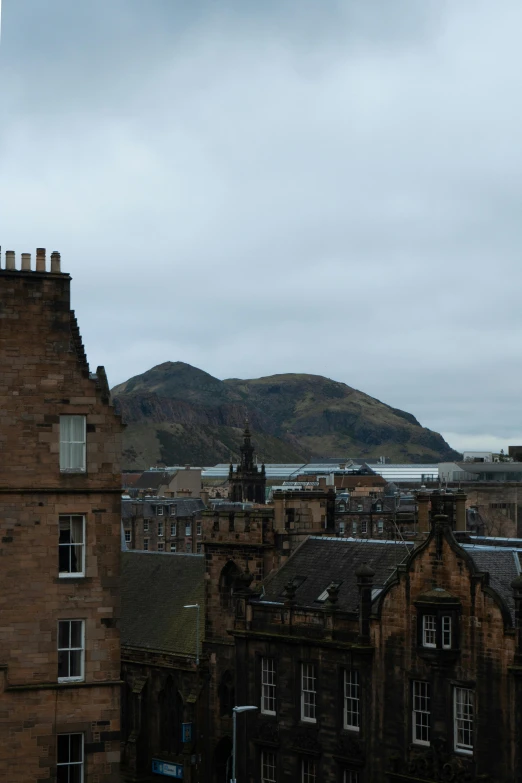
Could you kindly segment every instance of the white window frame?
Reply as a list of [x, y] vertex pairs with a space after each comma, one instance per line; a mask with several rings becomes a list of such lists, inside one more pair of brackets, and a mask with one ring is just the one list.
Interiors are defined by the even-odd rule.
[[160, 537], [164, 537], [164, 525], [163, 521], [158, 521], [158, 527], [157, 536]]
[[425, 614], [422, 617], [422, 646], [429, 648], [436, 648], [437, 644], [437, 615]]
[[149, 551], [149, 540], [148, 538], [144, 538], [143, 543], [143, 551]]
[[164, 514], [164, 507], [161, 505], [160, 505], [156, 507], [156, 515], [159, 516], [163, 516]]
[[375, 508], [376, 512], [382, 512], [382, 503], [378, 502]]
[[358, 531], [357, 521], [353, 521], [352, 524], [352, 535], [356, 535]]
[[360, 706], [360, 680], [359, 671], [355, 669], [345, 669], [343, 675], [343, 723], [344, 729], [359, 732], [360, 730], [360, 719], [361, 715]]
[[192, 535], [192, 522], [190, 521], [185, 523], [185, 536], [187, 537], [191, 537]]
[[177, 505], [174, 504], [170, 505], [170, 516], [176, 516], [176, 506]]
[[197, 527], [197, 536], [200, 537], [202, 536], [202, 523], [201, 521], [197, 521], [196, 525]]
[[345, 523], [344, 521], [340, 521], [339, 524], [339, 535], [344, 536], [345, 530]]
[[301, 783], [317, 783], [317, 771], [316, 760], [312, 758], [303, 758], [301, 761]]
[[[82, 519], [82, 542], [58, 543], [59, 555], [59, 562], [60, 560], [60, 552], [61, 548], [67, 548], [71, 550], [73, 546], [77, 551], [79, 547], [81, 547], [80, 552], [81, 560], [80, 569], [77, 571], [59, 571], [59, 578], [62, 579], [84, 577], [85, 575], [85, 541], [86, 531], [85, 516], [78, 514], [64, 514], [59, 516], [58, 520], [59, 528], [59, 536], [60, 534], [60, 526], [62, 521], [69, 520], [69, 524], [72, 528], [72, 519]], [[71, 551], [69, 551], [69, 563], [72, 555]]]
[[[59, 454], [60, 472], [65, 473], [86, 473], [86, 415], [60, 415], [59, 420], [59, 443], [60, 449]], [[80, 437], [73, 437], [72, 432], [73, 425], [71, 420], [76, 420], [81, 426], [82, 433]]]
[[261, 660], [261, 713], [269, 715], [276, 715], [276, 674], [275, 661], [273, 658], [263, 657]]
[[368, 530], [368, 524], [367, 520], [361, 520], [361, 534], [367, 534]]
[[176, 537], [177, 535], [177, 523], [175, 522], [171, 522], [170, 527], [170, 533], [171, 537]]
[[124, 536], [126, 544], [131, 543], [131, 539], [132, 531], [129, 529], [125, 529], [124, 532]]
[[148, 519], [144, 519], [143, 522], [143, 532], [149, 532], [149, 521]]
[[170, 545], [170, 551], [175, 553], [177, 550], [177, 546], [175, 542], [171, 542]]
[[262, 750], [261, 755], [261, 783], [277, 783], [277, 779], [276, 774], [277, 774], [276, 755], [273, 751]]
[[157, 548], [158, 546], [158, 551], [164, 551], [164, 543], [162, 542], [158, 542]]
[[[454, 751], [469, 755], [473, 754], [474, 715], [475, 711], [475, 695], [472, 689], [455, 686], [453, 692], [454, 733]], [[470, 733], [471, 742], [458, 741], [463, 732]], [[466, 708], [471, 707], [471, 717], [466, 717]]]
[[[412, 683], [412, 742], [418, 745], [429, 746], [431, 734], [431, 701], [430, 682], [414, 680]], [[428, 738], [427, 740], [422, 732], [425, 732]]]
[[[75, 619], [59, 620], [58, 623], [57, 649], [59, 658], [59, 652], [68, 653], [68, 668], [70, 671], [71, 663], [71, 654], [79, 652], [80, 668], [80, 674], [76, 675], [62, 677], [58, 676], [57, 682], [79, 682], [84, 681], [85, 677], [85, 621], [82, 619], [73, 618]], [[71, 623], [80, 623], [80, 647], [73, 647], [71, 644]], [[60, 626], [63, 624], [69, 624], [68, 632], [69, 642], [69, 647], [60, 647]]]
[[363, 512], [363, 504], [359, 503], [358, 505], [357, 503], [357, 512]]
[[384, 521], [383, 519], [379, 519], [377, 523], [377, 527], [378, 533], [383, 533], [384, 531]]
[[[68, 734], [57, 734], [58, 737], [69, 737], [69, 760], [66, 762], [62, 762], [58, 761], [58, 751], [57, 754], [57, 767], [66, 767], [69, 769], [72, 767], [80, 767], [80, 783], [83, 783], [85, 767], [84, 762], [85, 758], [84, 745], [84, 734], [79, 732], [76, 732]], [[81, 736], [81, 761], [70, 761], [70, 738], [74, 736]]]
[[443, 615], [441, 618], [441, 623], [442, 649], [452, 649], [452, 619], [451, 615]]
[[317, 684], [316, 668], [315, 664], [311, 663], [301, 663], [301, 721], [311, 723], [317, 723], [317, 691], [316, 682]]

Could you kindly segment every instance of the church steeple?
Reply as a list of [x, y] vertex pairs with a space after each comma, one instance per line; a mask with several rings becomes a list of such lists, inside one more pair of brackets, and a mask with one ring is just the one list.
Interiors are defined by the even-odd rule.
[[252, 443], [248, 417], [245, 422], [245, 427], [243, 433], [243, 443], [240, 448], [240, 462], [235, 471], [231, 463], [229, 471], [229, 498], [235, 502], [251, 502], [265, 504], [265, 494], [266, 476], [264, 464], [260, 470], [255, 462], [255, 449]]

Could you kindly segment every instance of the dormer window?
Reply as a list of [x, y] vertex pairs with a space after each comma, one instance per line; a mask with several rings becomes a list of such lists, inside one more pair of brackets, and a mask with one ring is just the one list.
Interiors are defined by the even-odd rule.
[[375, 509], [377, 512], [381, 512], [382, 510], [382, 503], [380, 502], [379, 501], [376, 505]]
[[428, 592], [420, 596], [415, 602], [418, 612], [418, 641], [419, 655], [422, 650], [432, 650], [457, 651], [458, 647], [458, 623], [461, 610], [461, 606], [459, 601], [442, 588], [434, 588]]

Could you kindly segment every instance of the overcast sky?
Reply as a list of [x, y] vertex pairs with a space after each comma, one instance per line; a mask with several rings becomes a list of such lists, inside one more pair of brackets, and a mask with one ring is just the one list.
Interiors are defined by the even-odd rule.
[[4, 0], [0, 54], [0, 241], [3, 251], [33, 252], [38, 245], [61, 251], [63, 268], [73, 275], [73, 299], [91, 366], [105, 364], [111, 386], [167, 360], [188, 362], [220, 378], [304, 372], [328, 375], [416, 415], [423, 424], [443, 433], [455, 449], [499, 447], [522, 441], [520, 390], [522, 379], [522, 46], [522, 3], [518, 0], [127, 0]]

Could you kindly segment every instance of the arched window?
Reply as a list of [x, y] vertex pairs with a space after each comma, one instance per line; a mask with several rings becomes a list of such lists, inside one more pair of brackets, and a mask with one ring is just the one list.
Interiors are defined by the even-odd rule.
[[220, 716], [232, 715], [232, 711], [234, 704], [235, 696], [234, 679], [232, 673], [228, 670], [223, 673], [218, 690], [220, 709]]
[[231, 610], [233, 607], [232, 597], [236, 581], [241, 572], [237, 566], [233, 561], [229, 561], [222, 569], [219, 582], [219, 588], [222, 608]]

